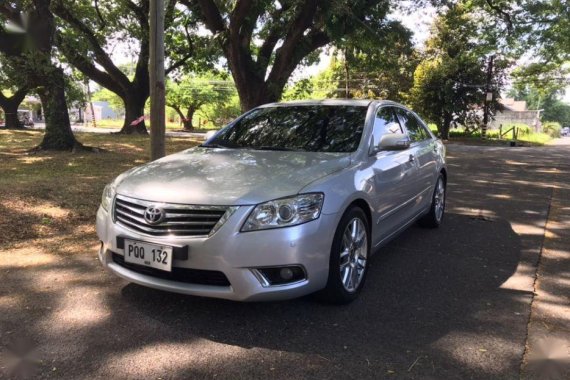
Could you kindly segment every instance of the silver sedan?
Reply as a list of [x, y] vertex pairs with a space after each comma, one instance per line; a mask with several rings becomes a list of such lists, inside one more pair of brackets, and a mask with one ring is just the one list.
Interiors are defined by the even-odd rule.
[[287, 299], [313, 293], [330, 302], [346, 303], [355, 299], [363, 288], [372, 253], [415, 221], [426, 227], [439, 227], [444, 215], [447, 175], [444, 146], [414, 112], [395, 102], [354, 100], [327, 100], [268, 104], [249, 111], [221, 130], [201, 145], [127, 171], [105, 187], [97, 218], [97, 232], [101, 242], [99, 258], [106, 268], [129, 281], [153, 288], [192, 295], [247, 301]]

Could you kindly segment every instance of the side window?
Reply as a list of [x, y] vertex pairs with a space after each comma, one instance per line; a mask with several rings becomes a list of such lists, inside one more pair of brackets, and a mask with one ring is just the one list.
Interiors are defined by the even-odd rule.
[[428, 139], [430, 136], [423, 126], [412, 113], [402, 109], [396, 109], [400, 120], [403, 124], [408, 132], [411, 141], [414, 142], [422, 141]]
[[373, 130], [373, 137], [374, 145], [378, 144], [382, 136], [389, 133], [398, 133], [403, 134], [403, 130], [401, 127], [392, 107], [382, 107], [378, 112], [375, 119]]

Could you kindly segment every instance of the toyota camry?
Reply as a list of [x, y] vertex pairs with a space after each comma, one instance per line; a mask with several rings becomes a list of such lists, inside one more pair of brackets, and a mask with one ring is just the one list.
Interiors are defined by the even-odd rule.
[[249, 111], [216, 133], [201, 145], [134, 168], [120, 175], [105, 187], [96, 222], [101, 245], [98, 258], [106, 268], [128, 281], [157, 289], [191, 295], [248, 301], [288, 299], [313, 293], [330, 302], [346, 303], [355, 299], [363, 288], [372, 254], [414, 222], [433, 229], [442, 223], [445, 207], [447, 175], [444, 146], [416, 114], [402, 105], [388, 101], [348, 100], [324, 100], [267, 104]]

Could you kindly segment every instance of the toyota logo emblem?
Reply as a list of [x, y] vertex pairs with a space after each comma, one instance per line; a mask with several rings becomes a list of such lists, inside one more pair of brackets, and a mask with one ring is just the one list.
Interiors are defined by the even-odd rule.
[[164, 218], [164, 211], [160, 208], [153, 206], [149, 206], [151, 207], [146, 208], [144, 212], [144, 218], [147, 223], [152, 225], [160, 223]]

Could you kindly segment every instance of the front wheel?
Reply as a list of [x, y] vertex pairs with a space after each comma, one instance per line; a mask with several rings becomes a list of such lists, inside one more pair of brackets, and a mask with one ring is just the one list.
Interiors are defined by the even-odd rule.
[[328, 281], [324, 290], [320, 292], [319, 297], [327, 302], [338, 304], [346, 304], [356, 299], [364, 284], [368, 267], [368, 261], [370, 250], [370, 238], [369, 233], [370, 229], [366, 215], [362, 209], [358, 207], [353, 207], [344, 214], [336, 230], [330, 255]]
[[432, 203], [429, 212], [423, 217], [419, 220], [419, 224], [424, 227], [432, 228], [436, 228], [440, 226], [443, 219], [445, 210], [446, 192], [446, 184], [445, 179], [442, 173], [440, 173], [434, 191], [432, 199]]

